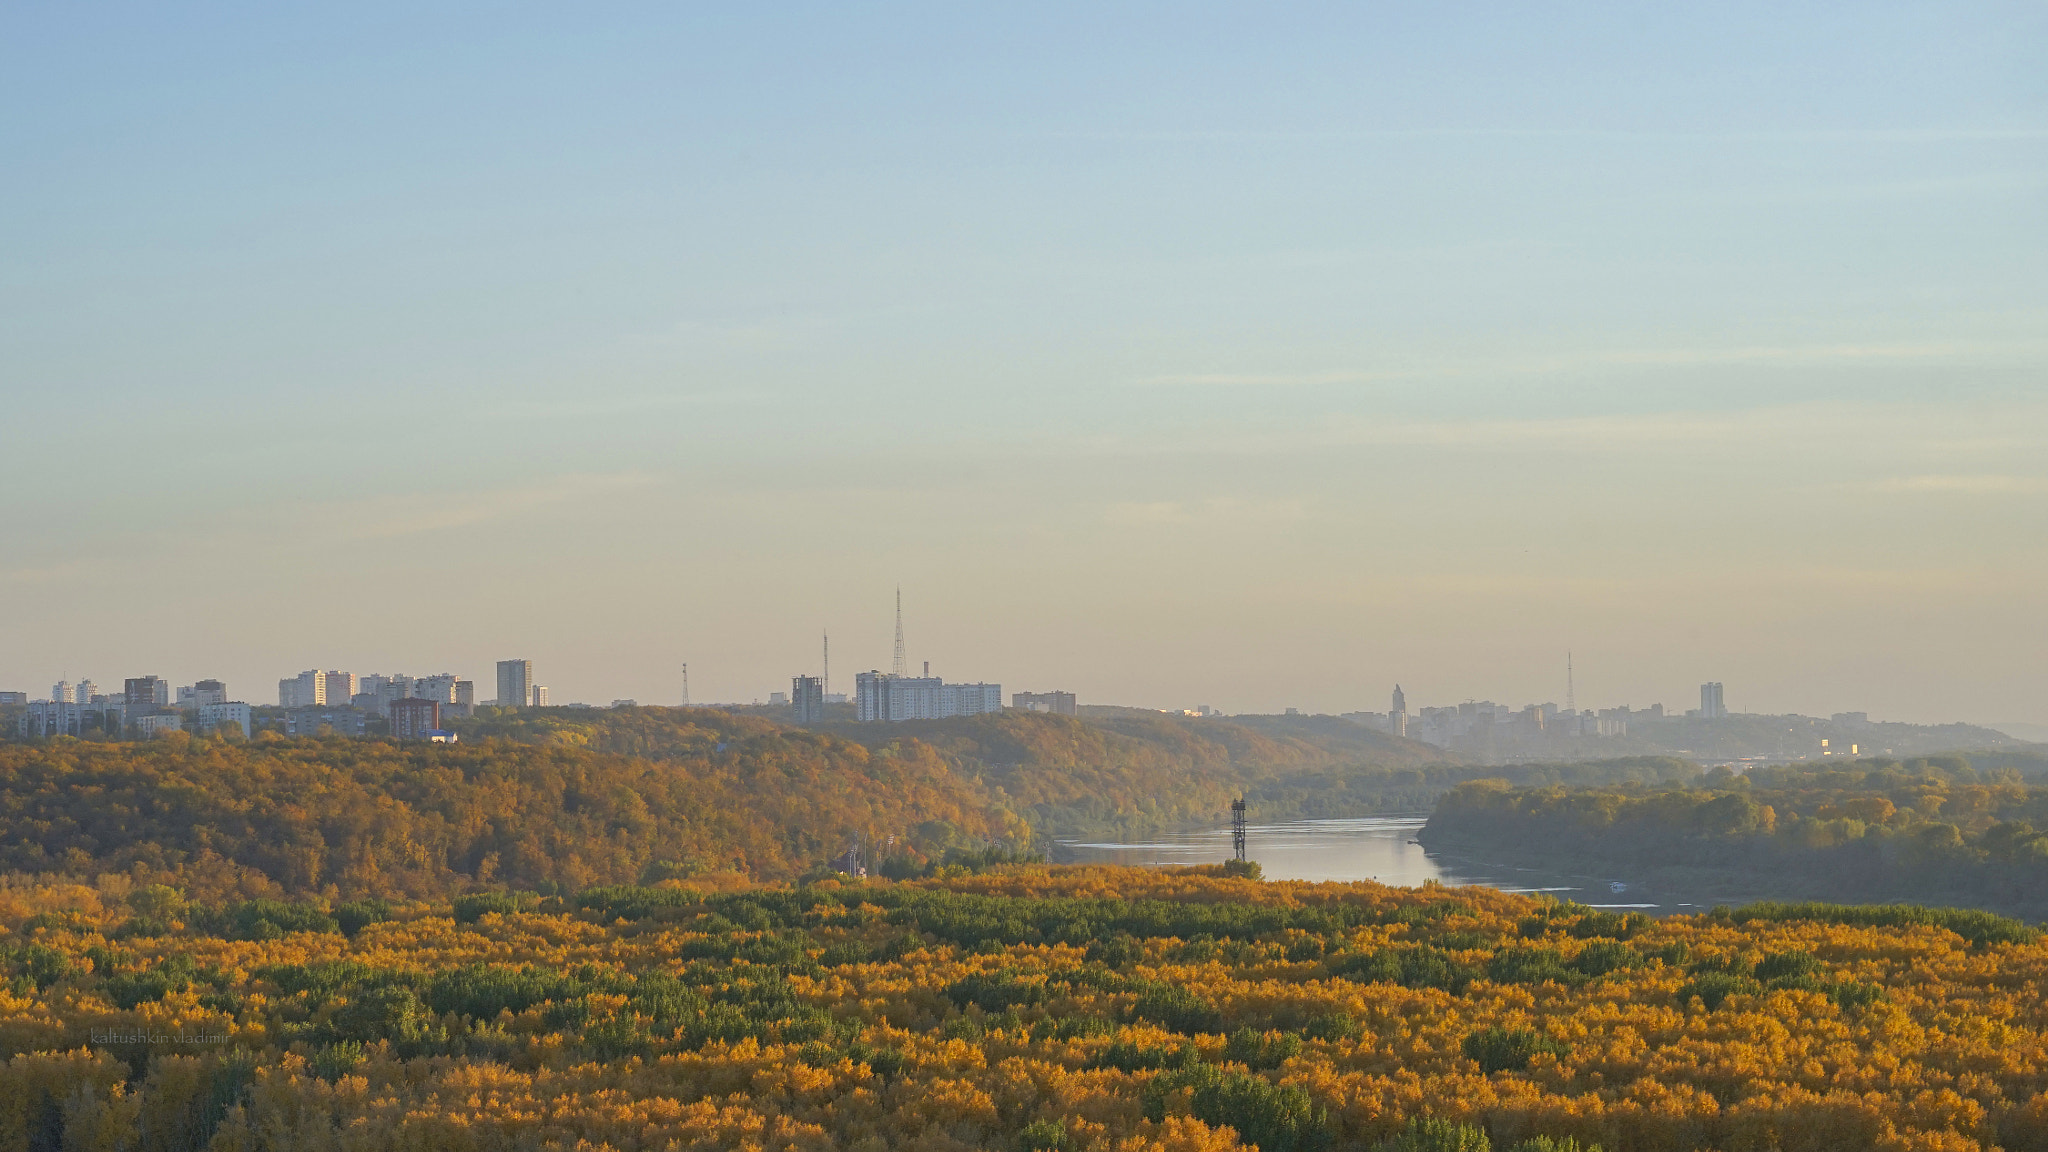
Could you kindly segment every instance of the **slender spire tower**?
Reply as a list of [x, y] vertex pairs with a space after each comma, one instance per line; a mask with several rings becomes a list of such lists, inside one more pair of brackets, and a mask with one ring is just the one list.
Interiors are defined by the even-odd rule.
[[1572, 654], [1568, 649], [1567, 668], [1567, 689], [1566, 712], [1571, 713], [1576, 713], [1575, 698], [1575, 688], [1572, 663]]
[[907, 676], [908, 669], [903, 627], [900, 584], [896, 590], [896, 610], [894, 654], [892, 665], [892, 674], [899, 677]]
[[821, 692], [829, 696], [830, 690], [829, 657], [829, 631], [824, 631], [823, 636], [823, 670]]
[[681, 669], [682, 695], [681, 705], [686, 708], [691, 706], [688, 670], [688, 664], [684, 663]]

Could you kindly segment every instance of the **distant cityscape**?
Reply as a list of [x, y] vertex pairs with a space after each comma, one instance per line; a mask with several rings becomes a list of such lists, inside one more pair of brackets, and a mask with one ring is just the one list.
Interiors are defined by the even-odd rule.
[[[12, 691], [0, 692], [0, 705], [21, 707], [13, 726], [19, 737], [86, 736], [149, 738], [177, 731], [210, 732], [230, 726], [247, 736], [267, 729], [288, 736], [327, 734], [454, 742], [448, 722], [473, 715], [479, 707], [533, 708], [550, 706], [550, 688], [536, 682], [531, 659], [497, 661], [495, 698], [477, 702], [474, 682], [451, 672], [411, 675], [311, 669], [277, 680], [274, 706], [232, 699], [225, 681], [205, 678], [179, 687], [158, 676], [126, 677], [119, 692], [103, 692], [92, 679], [55, 682], [47, 699]], [[1491, 762], [1662, 752], [1711, 754], [1712, 737], [1687, 740], [1685, 724], [1731, 719], [1721, 682], [1700, 684], [1698, 707], [1678, 713], [1660, 704], [1584, 709], [1548, 702], [1512, 707], [1485, 700], [1410, 709], [1404, 688], [1393, 686], [1387, 711], [1351, 711], [1331, 717], [1377, 732], [1430, 745], [1462, 757]], [[1082, 711], [1077, 693], [1061, 690], [1013, 692], [1006, 702], [999, 682], [951, 682], [932, 674], [928, 662], [919, 675], [873, 670], [857, 673], [853, 694], [830, 692], [829, 674], [792, 676], [790, 689], [747, 704], [711, 704], [704, 707], [779, 712], [798, 725], [931, 721], [1015, 711], [1077, 717]], [[1892, 752], [1857, 737], [1881, 729], [1860, 711], [1806, 719], [1819, 757]], [[1218, 708], [1201, 705], [1161, 711], [1193, 718], [1225, 717]], [[637, 707], [635, 699], [614, 699], [609, 707]], [[1311, 718], [1289, 707], [1286, 717]]]
[[[274, 706], [234, 700], [222, 679], [202, 679], [176, 688], [158, 675], [126, 678], [119, 693], [103, 693], [93, 680], [56, 681], [48, 698], [31, 699], [26, 692], [0, 691], [0, 705], [22, 708], [13, 725], [21, 738], [100, 735], [148, 738], [176, 731], [212, 732], [231, 725], [245, 736], [267, 729], [289, 736], [328, 734], [452, 742], [458, 737], [445, 725], [485, 707], [513, 709], [551, 706], [551, 688], [536, 682], [533, 660], [496, 661], [496, 695], [479, 703], [473, 681], [449, 672], [414, 675], [311, 669], [277, 680]], [[1718, 742], [1709, 735], [1691, 739], [1686, 724], [1731, 719], [1721, 681], [1700, 684], [1698, 708], [1668, 713], [1662, 704], [1579, 709], [1568, 658], [1565, 703], [1530, 703], [1517, 708], [1484, 700], [1410, 710], [1403, 686], [1393, 686], [1387, 711], [1351, 711], [1334, 717], [1364, 728], [1482, 761], [1624, 755], [1646, 752], [1707, 753]], [[1014, 692], [1005, 706], [1002, 684], [987, 681], [951, 682], [932, 674], [929, 661], [911, 675], [905, 653], [900, 591], [896, 603], [895, 651], [891, 669], [859, 672], [851, 695], [831, 691], [829, 634], [821, 639], [822, 674], [792, 676], [790, 689], [747, 704], [710, 704], [705, 707], [778, 711], [798, 725], [932, 721], [1016, 711], [1078, 717], [1082, 709], [1076, 693], [1060, 690]], [[1827, 721], [1805, 718], [1819, 755], [1861, 755], [1865, 749], [1857, 734], [1877, 730], [1864, 712], [1836, 713]], [[1225, 713], [1206, 704], [1163, 711], [1193, 718], [1223, 717]], [[690, 706], [686, 664], [681, 668], [681, 705]], [[638, 706], [633, 699], [614, 699], [611, 708]], [[1783, 730], [1799, 737], [1797, 724]]]
[[[1388, 733], [1445, 748], [1475, 739], [1537, 741], [1547, 738], [1589, 738], [1627, 736], [1631, 722], [1660, 721], [1668, 717], [1661, 702], [1638, 710], [1626, 705], [1603, 709], [1578, 710], [1571, 699], [1562, 707], [1553, 702], [1526, 705], [1518, 709], [1488, 701], [1467, 701], [1454, 706], [1423, 707], [1411, 718], [1402, 687], [1397, 684], [1393, 689], [1388, 713], [1364, 711], [1341, 714], [1348, 719]], [[1721, 682], [1711, 682], [1700, 685], [1700, 706], [1683, 714], [1689, 719], [1720, 719], [1728, 716]]]
[[[379, 734], [446, 742], [456, 739], [443, 725], [444, 720], [472, 715], [476, 706], [473, 682], [450, 673], [417, 676], [402, 674], [357, 674], [344, 671], [311, 669], [278, 681], [275, 707], [233, 700], [223, 680], [203, 679], [172, 691], [169, 682], [158, 676], [127, 677], [119, 694], [101, 693], [93, 680], [55, 682], [47, 699], [30, 699], [25, 692], [0, 692], [0, 706], [15, 705], [25, 708], [16, 722], [17, 735], [31, 738], [99, 733], [152, 737], [179, 730], [212, 731], [231, 724], [246, 735], [264, 726], [291, 736], [324, 732], [356, 736]], [[550, 689], [534, 683], [531, 660], [508, 660], [497, 663], [499, 698], [514, 707], [547, 706]]]

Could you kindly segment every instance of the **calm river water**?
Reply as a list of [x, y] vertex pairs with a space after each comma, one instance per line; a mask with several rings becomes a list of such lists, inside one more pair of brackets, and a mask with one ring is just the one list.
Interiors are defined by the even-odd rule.
[[[1247, 856], [1260, 863], [1266, 878], [1318, 881], [1374, 880], [1391, 885], [1417, 886], [1431, 879], [1446, 885], [1483, 885], [1513, 892], [1544, 892], [1592, 906], [1670, 914], [1695, 911], [1702, 907], [1671, 893], [1648, 894], [1626, 876], [1571, 875], [1492, 865], [1427, 851], [1413, 840], [1426, 821], [1420, 816], [1313, 820], [1249, 826]], [[1061, 842], [1065, 857], [1076, 863], [1107, 863], [1142, 866], [1167, 866], [1214, 863], [1232, 858], [1231, 828], [1223, 826], [1128, 843]]]

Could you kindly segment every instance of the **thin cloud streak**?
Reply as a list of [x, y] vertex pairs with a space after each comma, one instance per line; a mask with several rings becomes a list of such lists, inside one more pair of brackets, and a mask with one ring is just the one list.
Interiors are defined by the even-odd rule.
[[[1925, 405], [1856, 405], [1817, 403], [1710, 412], [1689, 411], [1530, 418], [1327, 420], [1314, 432], [1295, 427], [1180, 431], [1152, 439], [1095, 437], [1076, 445], [1077, 450], [1096, 455], [1298, 455], [1307, 450], [1363, 447], [1421, 447], [1621, 454], [1667, 451], [1683, 447], [1778, 454], [1834, 443], [1888, 443], [1944, 453], [2024, 452], [2048, 447], [2048, 404], [2010, 405], [1991, 413]], [[1981, 428], [1995, 420], [2004, 430], [1994, 438], [1982, 435]]]
[[1693, 367], [1733, 364], [1813, 364], [1960, 361], [2006, 358], [2018, 360], [2048, 356], [2048, 344], [2003, 342], [1866, 344], [1843, 344], [1709, 348], [1625, 349], [1521, 357], [1449, 358], [1408, 367], [1292, 372], [1233, 373], [1229, 372], [1171, 373], [1141, 377], [1129, 382], [1136, 387], [1310, 387], [1342, 384], [1484, 377], [1545, 375], [1603, 367]]
[[2048, 493], [2048, 477], [1991, 474], [1949, 475], [1931, 474], [1886, 479], [1851, 487], [1859, 491], [1884, 494], [1941, 494], [1971, 496], [2002, 495], [2022, 495]]
[[659, 478], [643, 473], [616, 474], [568, 474], [547, 482], [509, 490], [442, 493], [428, 499], [406, 493], [361, 499], [308, 503], [292, 516], [293, 521], [331, 526], [335, 536], [352, 540], [382, 540], [500, 522], [578, 501], [608, 496], [653, 485]]
[[1176, 526], [1218, 521], [1237, 522], [1252, 520], [1267, 523], [1279, 521], [1290, 522], [1304, 519], [1308, 513], [1305, 504], [1298, 500], [1253, 501], [1228, 496], [1197, 501], [1142, 501], [1113, 503], [1102, 510], [1101, 517], [1105, 523], [1117, 526]]
[[1819, 143], [1932, 144], [1967, 142], [2004, 142], [2048, 139], [2048, 128], [2024, 127], [1720, 132], [1529, 128], [1289, 129], [1082, 130], [1045, 133], [1044, 139], [1088, 141], [1180, 143], [1303, 143], [1481, 139], [1578, 140], [1629, 142], [1663, 141], [1717, 143], [1806, 144]]

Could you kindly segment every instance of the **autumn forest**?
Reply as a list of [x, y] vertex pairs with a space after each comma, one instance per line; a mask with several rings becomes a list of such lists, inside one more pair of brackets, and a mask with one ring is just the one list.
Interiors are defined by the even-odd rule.
[[[1486, 769], [1314, 727], [1014, 716], [874, 738], [707, 711], [625, 709], [604, 718], [541, 712], [484, 717], [457, 746], [331, 738], [12, 742], [0, 756], [0, 1150], [617, 1149], [1391, 1150], [1398, 1152], [2048, 1148], [2048, 946], [2024, 916], [1921, 904], [1777, 902], [1662, 918], [1492, 890], [1263, 880], [1256, 865], [1143, 870], [1049, 864], [1054, 829], [1163, 827], [1235, 793], [1292, 815], [1428, 810], [1431, 836], [1527, 853], [1648, 853], [1671, 867], [1808, 870], [1825, 880], [1875, 868], [1916, 891], [2021, 893], [2048, 852], [2036, 765], [1960, 757], [1718, 774], [1669, 758]], [[823, 865], [856, 834], [870, 850], [870, 876], [840, 876]]]

